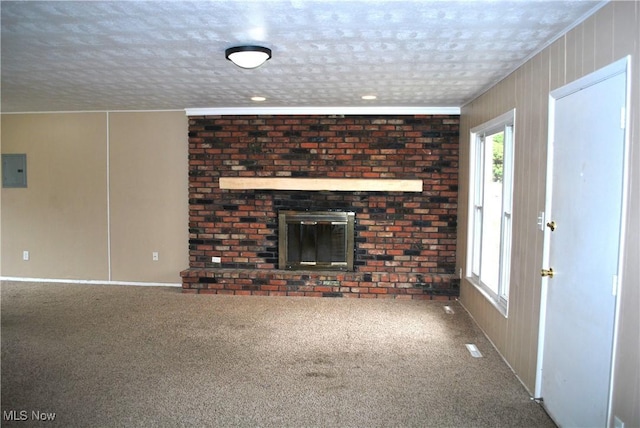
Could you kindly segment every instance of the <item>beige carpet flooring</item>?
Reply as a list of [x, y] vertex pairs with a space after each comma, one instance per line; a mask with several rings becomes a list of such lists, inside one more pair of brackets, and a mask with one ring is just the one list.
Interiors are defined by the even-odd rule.
[[[315, 298], [183, 295], [178, 288], [3, 282], [1, 286], [1, 376], [2, 426], [131, 427], [555, 427], [540, 405], [535, 403], [458, 302]], [[464, 345], [474, 343], [484, 356], [474, 359]], [[35, 419], [55, 413], [54, 421], [42, 422]], [[447, 314], [443, 306], [450, 305], [455, 314]]]

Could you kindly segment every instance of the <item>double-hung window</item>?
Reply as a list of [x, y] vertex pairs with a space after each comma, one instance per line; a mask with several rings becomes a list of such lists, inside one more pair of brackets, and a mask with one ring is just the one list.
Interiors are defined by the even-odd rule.
[[506, 317], [508, 304], [510, 276], [512, 214], [512, 194], [515, 109], [471, 130], [470, 165], [469, 234], [467, 276]]

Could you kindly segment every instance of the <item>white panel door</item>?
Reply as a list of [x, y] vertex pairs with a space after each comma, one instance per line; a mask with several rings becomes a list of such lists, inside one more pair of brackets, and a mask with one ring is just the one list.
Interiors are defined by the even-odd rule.
[[552, 226], [546, 226], [544, 268], [553, 270], [553, 277], [547, 276], [543, 281], [543, 297], [546, 292], [541, 371], [541, 395], [545, 408], [558, 424], [565, 427], [605, 427], [607, 422], [616, 301], [614, 283], [618, 273], [623, 193], [625, 138], [621, 117], [624, 111], [626, 88], [626, 74], [622, 72], [584, 87], [580, 87], [552, 103], [551, 131], [549, 149], [546, 220], [555, 222], [555, 231]]

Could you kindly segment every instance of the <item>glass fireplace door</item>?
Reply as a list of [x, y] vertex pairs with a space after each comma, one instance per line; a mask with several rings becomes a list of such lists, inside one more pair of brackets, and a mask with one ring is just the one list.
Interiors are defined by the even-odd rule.
[[281, 269], [288, 269], [292, 270], [303, 269], [353, 270], [353, 247], [354, 213], [340, 212], [298, 212], [286, 211], [279, 214], [279, 235], [280, 241], [279, 248], [280, 254], [279, 260]]

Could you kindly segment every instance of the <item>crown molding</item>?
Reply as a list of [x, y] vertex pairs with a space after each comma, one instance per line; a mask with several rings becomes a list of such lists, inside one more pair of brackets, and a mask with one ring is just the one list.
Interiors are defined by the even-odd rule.
[[240, 107], [236, 108], [185, 108], [186, 116], [205, 116], [244, 115], [373, 115], [380, 116], [389, 115], [393, 116], [400, 115], [460, 115], [460, 107]]

